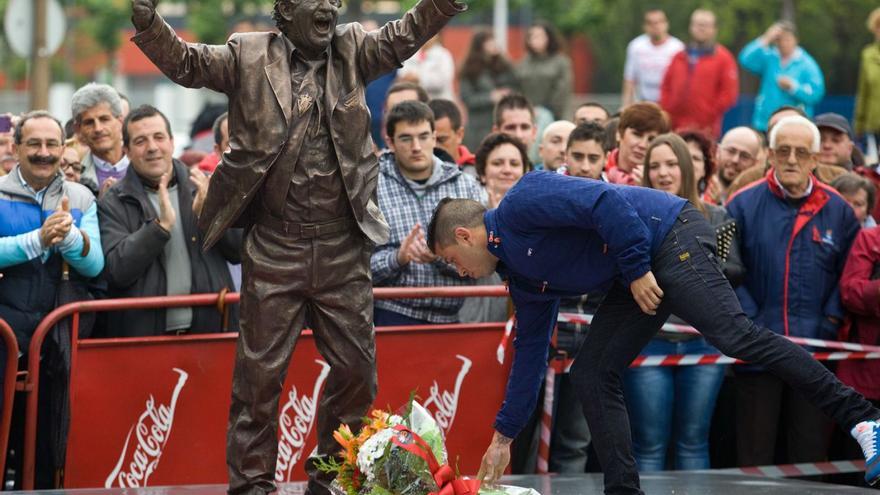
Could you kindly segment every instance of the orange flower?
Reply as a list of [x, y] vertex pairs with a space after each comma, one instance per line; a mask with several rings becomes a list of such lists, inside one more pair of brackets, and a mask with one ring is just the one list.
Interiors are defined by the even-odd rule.
[[354, 438], [354, 436], [347, 424], [343, 424], [334, 432], [333, 436], [336, 441], [344, 448], [348, 448]]
[[362, 442], [358, 442], [358, 438], [355, 438], [348, 425], [344, 424], [333, 433], [334, 438], [343, 448], [341, 453], [344, 458], [344, 462], [350, 464], [356, 464], [357, 452]]

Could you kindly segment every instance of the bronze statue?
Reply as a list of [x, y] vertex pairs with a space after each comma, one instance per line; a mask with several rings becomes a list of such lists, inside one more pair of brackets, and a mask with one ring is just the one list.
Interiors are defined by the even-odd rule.
[[227, 442], [230, 494], [274, 492], [279, 397], [291, 354], [306, 318], [314, 332], [318, 350], [331, 367], [318, 410], [318, 447], [305, 466], [309, 474], [308, 493], [329, 493], [329, 479], [315, 468], [315, 460], [337, 452], [331, 433], [341, 422], [356, 428], [376, 396], [376, 378], [372, 291], [369, 263], [374, 244], [385, 242], [389, 230], [375, 202], [378, 168], [370, 140], [370, 117], [364, 97], [366, 83], [398, 67], [466, 6], [454, 0], [422, 0], [401, 18], [369, 33], [357, 23], [336, 26], [341, 0], [275, 0], [274, 18], [281, 33], [236, 33], [222, 46], [185, 43], [155, 11], [157, 0], [132, 0], [133, 22], [138, 32], [133, 41], [170, 79], [185, 87], [208, 87], [229, 97], [229, 147], [213, 177], [199, 222], [206, 238], [205, 249], [213, 245], [228, 227], [243, 227], [248, 230], [243, 248], [243, 283], [241, 299], [241, 330], [238, 341]]

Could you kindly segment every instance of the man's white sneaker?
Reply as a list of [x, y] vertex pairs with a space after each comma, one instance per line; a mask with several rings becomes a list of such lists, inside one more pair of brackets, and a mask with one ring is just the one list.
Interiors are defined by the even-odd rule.
[[863, 451], [866, 462], [865, 479], [868, 484], [873, 486], [880, 481], [880, 455], [877, 454], [880, 449], [880, 421], [865, 421], [858, 424], [852, 429], [851, 434], [859, 443]]

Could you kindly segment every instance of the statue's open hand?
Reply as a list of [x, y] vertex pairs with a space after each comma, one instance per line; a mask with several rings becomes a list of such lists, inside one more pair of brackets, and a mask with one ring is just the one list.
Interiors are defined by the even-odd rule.
[[158, 2], [160, 0], [131, 0], [132, 10], [132, 22], [138, 31], [142, 31], [148, 28], [152, 22]]

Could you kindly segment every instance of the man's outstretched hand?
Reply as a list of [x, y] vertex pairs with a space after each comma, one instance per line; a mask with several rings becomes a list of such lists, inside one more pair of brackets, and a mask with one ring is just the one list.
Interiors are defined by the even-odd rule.
[[488, 484], [493, 485], [501, 478], [510, 461], [510, 447], [512, 439], [504, 436], [496, 431], [493, 436], [491, 443], [483, 457], [477, 478], [481, 483], [488, 482]]
[[137, 30], [140, 31], [146, 30], [151, 25], [157, 5], [159, 0], [131, 0], [132, 10], [132, 21]]

